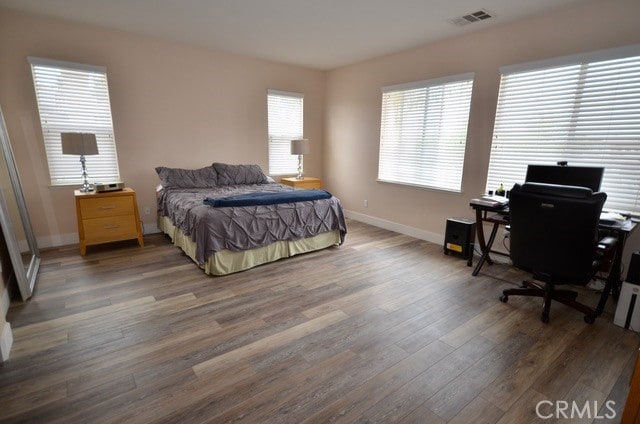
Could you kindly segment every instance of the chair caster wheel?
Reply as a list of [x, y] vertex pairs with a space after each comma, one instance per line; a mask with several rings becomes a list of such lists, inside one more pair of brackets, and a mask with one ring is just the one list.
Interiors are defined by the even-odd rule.
[[508, 296], [506, 295], [501, 295], [499, 298], [500, 301], [504, 303], [506, 303], [508, 300]]
[[549, 315], [544, 313], [541, 316], [541, 321], [544, 323], [548, 323], [549, 321]]
[[592, 315], [585, 315], [584, 317], [584, 321], [588, 324], [593, 324], [595, 321], [595, 317]]

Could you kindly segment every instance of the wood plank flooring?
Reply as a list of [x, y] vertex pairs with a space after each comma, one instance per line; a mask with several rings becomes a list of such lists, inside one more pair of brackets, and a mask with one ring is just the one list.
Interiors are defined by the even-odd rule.
[[[504, 265], [485, 266], [478, 277], [473, 277], [464, 260], [444, 255], [440, 246], [350, 220], [345, 245], [280, 261], [226, 277], [208, 277], [162, 235], [146, 236], [143, 249], [134, 241], [91, 247], [86, 257], [79, 256], [77, 245], [45, 251], [35, 295], [28, 303], [12, 303], [7, 319], [13, 328], [14, 344], [9, 361], [0, 366], [0, 422], [192, 423], [213, 422], [323, 423], [327, 422], [486, 423], [556, 422], [535, 417], [539, 400], [590, 403], [591, 417], [606, 414], [605, 401], [613, 401], [617, 417], [606, 421], [619, 422], [640, 340], [639, 335], [612, 325], [613, 301], [594, 325], [585, 324], [581, 314], [555, 302], [552, 306], [550, 324], [540, 323], [541, 299], [511, 297], [506, 305], [497, 300], [502, 289], [518, 284], [524, 275]], [[580, 296], [595, 305], [597, 294], [582, 288]], [[590, 417], [570, 422], [593, 422]]]

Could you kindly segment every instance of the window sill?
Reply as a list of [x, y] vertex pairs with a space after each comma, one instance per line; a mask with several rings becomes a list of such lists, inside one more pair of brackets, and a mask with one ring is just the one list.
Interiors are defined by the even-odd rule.
[[376, 179], [377, 182], [382, 183], [396, 185], [416, 188], [423, 189], [431, 191], [434, 191], [455, 194], [463, 194], [461, 190], [454, 190], [438, 187], [424, 185], [393, 181], [386, 180], [380, 179]]

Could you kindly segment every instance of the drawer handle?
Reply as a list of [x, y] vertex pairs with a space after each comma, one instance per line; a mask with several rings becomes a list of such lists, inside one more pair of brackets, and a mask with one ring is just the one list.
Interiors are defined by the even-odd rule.
[[114, 209], [117, 207], [114, 205], [108, 205], [106, 206], [102, 206], [98, 208], [102, 210]]
[[120, 227], [117, 225], [108, 225], [110, 226], [105, 226], [102, 228], [107, 229], [116, 229]]

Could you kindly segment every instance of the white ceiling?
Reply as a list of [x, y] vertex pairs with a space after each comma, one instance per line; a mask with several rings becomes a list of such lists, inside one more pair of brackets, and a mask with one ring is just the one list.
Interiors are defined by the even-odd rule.
[[[261, 58], [323, 70], [331, 69], [386, 54], [418, 46], [426, 43], [581, 2], [587, 0], [0, 0], [0, 7], [19, 10], [174, 40]], [[456, 18], [483, 9], [495, 14], [495, 18], [460, 27], [449, 23], [449, 19]]]

